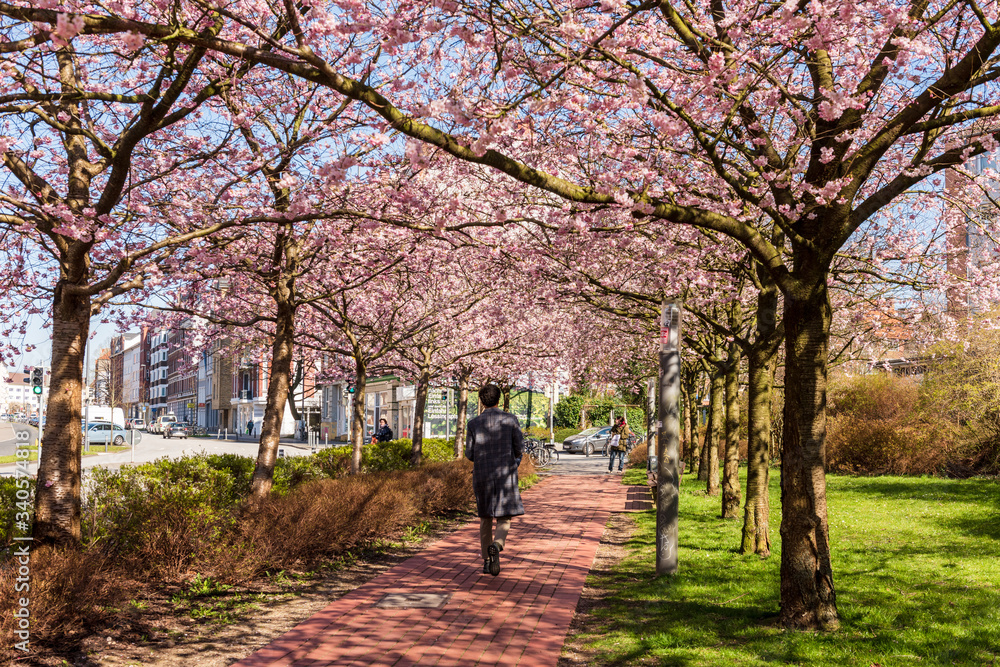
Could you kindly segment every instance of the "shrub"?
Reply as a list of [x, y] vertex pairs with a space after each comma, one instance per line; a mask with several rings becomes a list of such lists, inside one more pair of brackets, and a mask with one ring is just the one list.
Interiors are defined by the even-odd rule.
[[406, 525], [412, 525], [421, 517], [465, 508], [472, 500], [471, 463], [463, 460], [445, 464], [431, 463], [418, 469], [321, 480], [297, 488], [283, 496], [271, 496], [249, 513], [243, 514], [238, 528], [242, 544], [253, 545], [258, 565], [278, 568], [311, 567], [320, 561], [376, 538], [389, 537]]
[[627, 463], [628, 467], [640, 467], [645, 468], [647, 465], [647, 460], [648, 446], [644, 443], [633, 448], [629, 454]]
[[583, 395], [571, 394], [562, 397], [555, 406], [554, 413], [556, 425], [561, 428], [578, 428], [580, 424], [580, 415], [582, 407], [587, 401]]
[[918, 397], [917, 387], [912, 380], [880, 373], [873, 375], [859, 376], [838, 384], [834, 383], [830, 390], [829, 403], [829, 415], [834, 416], [847, 413], [856, 419], [895, 419], [911, 416], [916, 408]]
[[[97, 549], [84, 551], [62, 550], [47, 546], [32, 548], [30, 594], [31, 608], [31, 649], [34, 654], [38, 645], [54, 647], [61, 651], [77, 648], [81, 639], [111, 624], [121, 627], [139, 623], [118, 610], [129, 600], [136, 598], [143, 585], [123, 571], [113, 558]], [[8, 640], [0, 649], [0, 661], [11, 665], [24, 659], [26, 654], [13, 650], [15, 619], [12, 613], [17, 598], [26, 594], [15, 589], [17, 565], [15, 559], [0, 563], [0, 604], [6, 612], [0, 616], [0, 633]], [[25, 664], [56, 664], [28, 659]]]
[[92, 470], [84, 505], [85, 541], [107, 552], [175, 572], [183, 571], [192, 561], [210, 558], [210, 551], [225, 547], [220, 540], [234, 522], [233, 509], [243, 498], [230, 471], [212, 468], [204, 454], [172, 460], [162, 459], [149, 463], [112, 470], [99, 467]]
[[[13, 538], [15, 534], [14, 527], [17, 519], [16, 514], [24, 510], [18, 508], [18, 490], [21, 491], [22, 498], [26, 497], [30, 499], [29, 506], [33, 503], [35, 491], [35, 479], [29, 478], [2, 477], [0, 481], [0, 550], [6, 550], [13, 542]], [[29, 522], [33, 517], [29, 517]]]
[[944, 470], [955, 449], [952, 429], [940, 420], [920, 411], [918, 388], [911, 379], [880, 374], [843, 380], [831, 384], [827, 442], [827, 466], [828, 470], [860, 474], [934, 474]]
[[563, 442], [567, 438], [573, 435], [575, 435], [581, 432], [579, 428], [574, 427], [572, 428], [563, 428], [556, 431], [554, 435], [555, 442]]

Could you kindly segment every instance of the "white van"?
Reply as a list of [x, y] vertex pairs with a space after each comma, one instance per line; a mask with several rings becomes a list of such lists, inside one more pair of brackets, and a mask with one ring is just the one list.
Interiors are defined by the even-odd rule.
[[169, 423], [177, 422], [177, 417], [173, 414], [167, 414], [156, 418], [149, 426], [149, 431], [154, 433], [163, 434], [164, 432], [164, 426]]
[[125, 425], [125, 416], [122, 408], [113, 408], [105, 406], [96, 406], [92, 405], [85, 408], [81, 416], [91, 422], [110, 422], [120, 428], [124, 429]]

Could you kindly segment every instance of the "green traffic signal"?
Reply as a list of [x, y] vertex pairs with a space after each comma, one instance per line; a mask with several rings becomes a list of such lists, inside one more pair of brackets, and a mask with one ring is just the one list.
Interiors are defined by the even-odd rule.
[[40, 386], [37, 385], [32, 387], [32, 390], [34, 394], [38, 395], [42, 394], [43, 390], [44, 389]]

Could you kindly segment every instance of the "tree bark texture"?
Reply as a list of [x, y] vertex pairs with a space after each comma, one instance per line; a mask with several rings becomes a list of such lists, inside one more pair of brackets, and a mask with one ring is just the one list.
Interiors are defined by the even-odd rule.
[[[771, 397], [778, 347], [781, 337], [777, 332], [777, 316], [778, 294], [772, 283], [765, 282], [770, 288], [759, 292], [757, 307], [757, 329], [755, 341], [748, 355], [748, 462], [747, 483], [741, 553], [755, 553], [762, 557], [770, 556], [769, 515], [769, 476], [771, 441]], [[762, 279], [766, 279], [763, 270], [759, 269]]]
[[761, 350], [753, 350], [748, 359], [748, 462], [747, 483], [741, 553], [755, 553], [763, 557], [770, 556], [769, 521], [769, 508], [770, 418], [770, 397], [773, 374], [774, 355]]
[[703, 449], [703, 441], [700, 434], [699, 421], [699, 408], [697, 395], [689, 391], [688, 398], [689, 421], [691, 424], [691, 448], [688, 457], [689, 472], [697, 472], [700, 468], [700, 462]]
[[[718, 495], [720, 490], [719, 469], [719, 449], [723, 440], [724, 420], [724, 403], [725, 381], [724, 374], [718, 370], [713, 370], [711, 377], [712, 384], [711, 389], [709, 422], [705, 440], [705, 451], [702, 457], [705, 467], [706, 493], [711, 496]], [[701, 479], [701, 471], [699, 471], [699, 479]]]
[[464, 455], [466, 424], [468, 417], [468, 413], [467, 409], [470, 383], [471, 371], [463, 370], [459, 373], [458, 380], [458, 402], [456, 418], [456, 429], [454, 445], [455, 459], [461, 459]]
[[352, 402], [352, 428], [351, 433], [352, 451], [351, 474], [360, 474], [362, 465], [362, 449], [366, 440], [365, 415], [367, 365], [361, 358], [360, 354], [356, 352], [355, 361], [355, 391]]
[[740, 411], [738, 399], [739, 371], [741, 355], [736, 343], [731, 343], [724, 377], [725, 387], [725, 432], [725, 450], [722, 498], [722, 519], [738, 519], [741, 496], [739, 476], [739, 447]]
[[425, 367], [420, 370], [415, 391], [415, 411], [413, 429], [413, 436], [411, 440], [411, 452], [410, 465], [415, 468], [420, 465], [422, 458], [422, 446], [424, 426], [424, 416], [431, 377], [429, 369]]
[[79, 546], [81, 538], [81, 461], [83, 436], [81, 428], [82, 382], [86, 339], [89, 334], [91, 303], [90, 296], [69, 293], [67, 280], [60, 279], [56, 286], [53, 302], [52, 364], [50, 386], [36, 488], [33, 536], [35, 545]]
[[692, 449], [692, 427], [690, 411], [688, 407], [691, 401], [693, 400], [689, 393], [682, 391], [680, 402], [680, 413], [682, 437], [682, 450], [680, 456], [681, 464], [680, 468], [682, 475], [684, 468], [683, 461], [690, 461], [690, 453]]
[[254, 500], [261, 500], [269, 494], [273, 483], [273, 473], [280, 441], [280, 432], [285, 405], [288, 401], [292, 369], [294, 330], [294, 308], [285, 299], [278, 299], [276, 303], [277, 309], [275, 334], [272, 346], [268, 382], [268, 389], [257, 459], [252, 481], [252, 496]]
[[782, 541], [780, 598], [781, 602], [780, 622], [787, 627], [834, 629], [839, 626], [830, 555], [825, 478], [826, 391], [829, 327], [832, 317], [825, 275], [785, 294], [784, 319], [786, 338], [785, 401], [783, 420], [783, 446], [781, 476], [782, 518], [780, 532]]

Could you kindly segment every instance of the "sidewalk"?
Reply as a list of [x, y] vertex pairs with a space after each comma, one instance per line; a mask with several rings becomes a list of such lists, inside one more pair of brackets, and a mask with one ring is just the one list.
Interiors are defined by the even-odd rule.
[[565, 638], [610, 513], [626, 510], [629, 488], [622, 485], [620, 475], [552, 475], [523, 494], [526, 516], [515, 518], [505, 551], [501, 553], [501, 574], [497, 577], [483, 574], [476, 519], [432, 546], [338, 600], [319, 613], [237, 664], [241, 667], [351, 665], [497, 665], [553, 666], [558, 660]]

